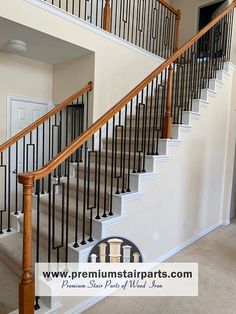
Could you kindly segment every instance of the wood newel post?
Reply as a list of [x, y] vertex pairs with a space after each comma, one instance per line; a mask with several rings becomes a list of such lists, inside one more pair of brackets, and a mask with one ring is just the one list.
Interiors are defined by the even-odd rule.
[[166, 103], [166, 107], [164, 120], [163, 131], [163, 138], [164, 138], [168, 139], [172, 137], [172, 117], [171, 113], [172, 99], [173, 78], [173, 69], [172, 65], [170, 65], [168, 71], [167, 91]]
[[175, 28], [175, 37], [174, 52], [175, 52], [179, 49], [179, 45], [180, 29], [180, 24], [181, 16], [181, 12], [180, 10], [176, 11], [178, 12], [178, 15], [176, 15]]
[[23, 232], [23, 251], [22, 266], [23, 272], [19, 286], [19, 314], [34, 314], [34, 297], [35, 293], [34, 288], [34, 282], [32, 272], [32, 197], [33, 177], [23, 177], [19, 176], [19, 182], [23, 184], [24, 209]]
[[106, 31], [110, 32], [111, 16], [111, 11], [110, 0], [104, 0], [106, 1], [104, 9], [104, 14], [103, 25], [103, 29]]

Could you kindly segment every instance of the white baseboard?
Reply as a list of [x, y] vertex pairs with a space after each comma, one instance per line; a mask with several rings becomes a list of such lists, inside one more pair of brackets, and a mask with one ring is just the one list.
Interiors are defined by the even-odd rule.
[[99, 296], [97, 297], [92, 297], [85, 301], [80, 304], [71, 310], [68, 311], [64, 314], [78, 314], [82, 313], [90, 308], [100, 302], [108, 296]]
[[222, 225], [228, 226], [228, 224], [229, 226], [231, 222], [230, 219], [229, 219], [222, 221]]
[[197, 241], [209, 233], [217, 228], [223, 224], [222, 221], [220, 221], [218, 222], [206, 229], [193, 236], [193, 237], [177, 246], [163, 255], [154, 260], [154, 263], [159, 263], [164, 261], [172, 256], [176, 254], [193, 243]]
[[[223, 224], [225, 224], [221, 221], [220, 221], [209, 227], [203, 230], [188, 240], [182, 243], [169, 251], [163, 255], [154, 260], [153, 263], [158, 263], [163, 262], [169, 258], [182, 250], [203, 237]], [[97, 297], [92, 297], [78, 305], [74, 308], [73, 309], [66, 312], [65, 314], [78, 314], [82, 313], [98, 303], [107, 297], [108, 296], [101, 296]]]

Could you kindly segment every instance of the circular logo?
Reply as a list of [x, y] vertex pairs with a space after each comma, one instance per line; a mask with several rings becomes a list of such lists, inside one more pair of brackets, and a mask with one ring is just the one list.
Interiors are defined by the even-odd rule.
[[142, 263], [142, 256], [139, 250], [135, 244], [129, 240], [121, 237], [110, 237], [102, 240], [94, 246], [89, 255], [88, 262], [93, 263]]

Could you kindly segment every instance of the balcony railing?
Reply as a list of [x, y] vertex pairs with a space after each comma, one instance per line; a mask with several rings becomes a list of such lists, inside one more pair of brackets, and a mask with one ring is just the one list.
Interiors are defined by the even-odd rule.
[[152, 53], [165, 58], [169, 57], [172, 53], [178, 49], [179, 31], [180, 18], [181, 16], [180, 11], [175, 9], [163, 0], [82, 0], [42, 0], [55, 6], [67, 12], [99, 27], [119, 37]]

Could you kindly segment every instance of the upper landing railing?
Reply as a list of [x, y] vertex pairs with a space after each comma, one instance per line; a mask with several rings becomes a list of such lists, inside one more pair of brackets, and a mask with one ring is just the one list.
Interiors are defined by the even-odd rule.
[[179, 33], [179, 29], [181, 14], [179, 10], [175, 10], [173, 7], [163, 0], [77, 0], [42, 0], [86, 21], [95, 25], [123, 39], [148, 51], [164, 58], [169, 57], [172, 53], [178, 49]]

